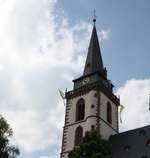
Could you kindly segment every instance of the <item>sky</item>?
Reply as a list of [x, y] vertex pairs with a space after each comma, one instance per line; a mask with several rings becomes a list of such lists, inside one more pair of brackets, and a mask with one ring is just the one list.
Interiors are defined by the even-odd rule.
[[97, 19], [96, 24], [102, 55], [104, 67], [106, 67], [108, 72], [108, 77], [115, 86], [114, 91], [115, 95], [120, 95], [120, 102], [125, 108], [122, 112], [122, 117], [123, 123], [119, 125], [119, 131], [121, 132], [148, 125], [150, 121], [149, 101], [150, 87], [150, 23], [149, 19], [150, 11], [149, 7], [150, 5], [150, 0], [125, 0], [127, 1], [119, 0], [75, 0], [1, 0], [0, 3], [0, 114], [5, 117], [8, 122], [13, 129], [14, 135], [10, 142], [11, 145], [17, 145], [21, 153], [18, 158], [59, 158], [61, 147], [65, 113], [65, 109], [63, 101], [58, 92], [59, 89], [65, 92], [66, 87], [68, 91], [73, 90], [73, 85], [72, 80], [82, 76], [93, 25], [93, 11], [96, 10]]

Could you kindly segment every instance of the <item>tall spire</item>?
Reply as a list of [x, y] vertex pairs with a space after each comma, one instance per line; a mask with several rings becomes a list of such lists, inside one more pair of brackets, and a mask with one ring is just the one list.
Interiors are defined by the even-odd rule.
[[94, 24], [91, 38], [89, 47], [88, 52], [88, 53], [85, 66], [83, 76], [90, 74], [94, 72], [98, 72], [98, 71], [103, 74], [103, 64], [101, 54], [99, 43], [97, 35], [97, 33], [95, 25], [96, 20], [95, 17], [93, 21], [94, 23]]

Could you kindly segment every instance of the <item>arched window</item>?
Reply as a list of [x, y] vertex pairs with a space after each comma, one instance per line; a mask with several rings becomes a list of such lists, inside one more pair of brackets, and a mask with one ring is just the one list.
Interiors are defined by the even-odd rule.
[[75, 132], [75, 146], [79, 146], [81, 144], [83, 136], [83, 128], [80, 126], [78, 126]]
[[83, 120], [84, 118], [85, 109], [84, 111], [85, 108], [85, 103], [84, 99], [80, 99], [77, 103], [76, 108], [76, 121]]
[[111, 124], [112, 122], [112, 112], [111, 105], [108, 101], [107, 106], [107, 117], [106, 115], [107, 119], [107, 122]]

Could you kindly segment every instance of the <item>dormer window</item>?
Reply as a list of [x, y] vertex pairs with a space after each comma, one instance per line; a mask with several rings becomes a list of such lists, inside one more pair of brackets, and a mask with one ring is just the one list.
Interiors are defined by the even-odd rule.
[[130, 148], [127, 144], [125, 147], [125, 151], [129, 151]]
[[150, 140], [148, 139], [146, 143], [147, 146], [150, 146]]
[[90, 67], [90, 63], [88, 63], [87, 66], [88, 69]]
[[140, 135], [145, 135], [145, 131], [143, 130], [141, 130], [139, 134]]

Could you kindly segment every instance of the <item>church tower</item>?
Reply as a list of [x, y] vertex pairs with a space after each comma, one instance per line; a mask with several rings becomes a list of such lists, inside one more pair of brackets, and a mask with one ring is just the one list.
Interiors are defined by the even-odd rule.
[[113, 93], [113, 85], [110, 80], [107, 79], [107, 70], [103, 67], [103, 63], [99, 43], [95, 24], [96, 20], [94, 18], [94, 24], [93, 28], [89, 47], [86, 61], [83, 74], [82, 76], [74, 80], [74, 87], [72, 91], [68, 91], [65, 95], [66, 101], [66, 107], [65, 122], [63, 130], [62, 150], [61, 153], [60, 158], [67, 158], [68, 152], [74, 148], [72, 147], [78, 146], [81, 142], [84, 135], [87, 130], [91, 130], [91, 128], [97, 129], [99, 134], [101, 134], [104, 139], [109, 139], [109, 136], [118, 133], [118, 112], [119, 100]]

